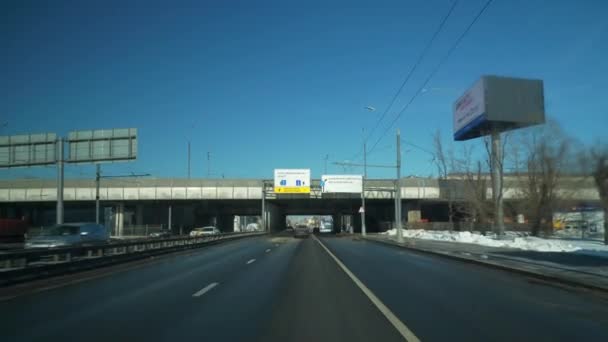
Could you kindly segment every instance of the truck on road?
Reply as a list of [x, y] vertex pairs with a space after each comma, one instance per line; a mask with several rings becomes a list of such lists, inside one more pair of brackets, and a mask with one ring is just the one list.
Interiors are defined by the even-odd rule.
[[0, 219], [0, 243], [24, 243], [28, 227], [28, 223], [26, 221], [19, 219]]

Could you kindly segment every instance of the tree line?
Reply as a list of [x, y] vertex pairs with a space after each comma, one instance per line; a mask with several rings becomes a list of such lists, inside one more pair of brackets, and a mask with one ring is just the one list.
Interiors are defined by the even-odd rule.
[[[499, 161], [499, 176], [503, 177], [505, 186], [496, 195], [489, 190], [493, 176], [490, 155], [490, 138], [486, 136], [482, 140], [482, 150], [479, 143], [461, 142], [445, 144], [441, 138], [441, 132], [437, 130], [433, 136], [434, 162], [440, 182], [453, 185], [442, 187], [443, 196], [447, 201], [449, 222], [459, 220], [483, 225], [492, 223], [494, 215], [493, 197], [507, 191], [518, 200], [506, 203], [506, 210], [512, 213], [520, 213], [524, 215], [533, 235], [537, 236], [550, 233], [553, 229], [553, 214], [568, 204], [576, 202], [575, 193], [591, 184], [597, 189], [600, 204], [604, 212], [604, 240], [608, 245], [608, 144], [599, 142], [587, 146], [567, 134], [557, 122], [552, 121], [543, 125], [502, 133], [503, 153]], [[459, 180], [457, 188], [453, 186], [454, 182], [445, 182], [449, 180]]]

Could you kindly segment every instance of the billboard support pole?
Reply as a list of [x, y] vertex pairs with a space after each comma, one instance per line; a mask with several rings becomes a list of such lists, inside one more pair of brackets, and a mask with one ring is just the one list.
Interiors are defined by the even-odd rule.
[[363, 236], [366, 236], [366, 214], [365, 193], [365, 183], [367, 176], [367, 168], [366, 147], [366, 143], [364, 140], [363, 150], [364, 148], [364, 175], [362, 179], [362, 188], [361, 197], [362, 201], [361, 220], [362, 224], [361, 228], [361, 232]]
[[96, 224], [99, 224], [100, 220], [100, 181], [101, 175], [100, 164], [96, 164], [96, 192], [95, 199], [96, 197], [95, 210], [95, 220]]
[[64, 205], [63, 201], [64, 187], [64, 156], [63, 149], [64, 151], [63, 139], [59, 138], [57, 141], [57, 192], [56, 217], [56, 224], [64, 224]]
[[396, 166], [396, 171], [395, 194], [395, 215], [397, 234], [397, 239], [399, 243], [403, 243], [403, 237], [401, 217], [401, 186], [400, 182], [401, 164], [401, 144], [400, 131], [401, 130], [397, 129], [396, 140], [396, 149], [397, 153]]
[[492, 175], [492, 192], [494, 201], [495, 213], [494, 231], [498, 236], [502, 236], [504, 233], [504, 209], [503, 205], [502, 182], [503, 182], [502, 175], [502, 148], [500, 132], [494, 128], [491, 133], [491, 139], [492, 149], [491, 153]]

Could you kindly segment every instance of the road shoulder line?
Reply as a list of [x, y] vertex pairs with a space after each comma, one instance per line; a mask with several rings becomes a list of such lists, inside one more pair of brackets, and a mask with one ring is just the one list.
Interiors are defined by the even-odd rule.
[[364, 284], [328, 249], [316, 236], [312, 235], [312, 236], [317, 242], [349, 277], [378, 309], [395, 328], [407, 341], [416, 342], [420, 341], [416, 336], [388, 307]]

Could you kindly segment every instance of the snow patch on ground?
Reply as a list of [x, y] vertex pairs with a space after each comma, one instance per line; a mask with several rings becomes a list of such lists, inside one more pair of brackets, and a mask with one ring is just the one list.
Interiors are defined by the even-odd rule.
[[[512, 248], [531, 251], [550, 252], [570, 252], [579, 251], [590, 247], [586, 241], [570, 241], [559, 239], [546, 239], [528, 236], [521, 236], [525, 234], [512, 232], [508, 232], [503, 239], [497, 239], [492, 235], [484, 235], [475, 232], [435, 231], [404, 229], [403, 236], [407, 238], [441, 241], [465, 243], [475, 244], [484, 246], [495, 247]], [[396, 230], [392, 229], [382, 234], [392, 236], [396, 236]], [[602, 247], [594, 244], [593, 247]], [[608, 252], [608, 246], [604, 249]]]

